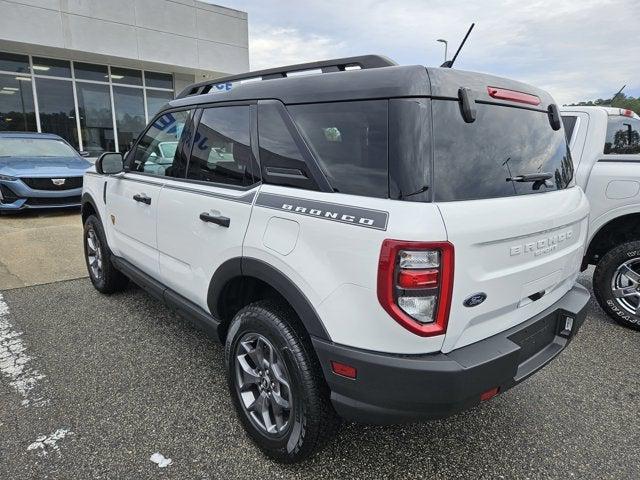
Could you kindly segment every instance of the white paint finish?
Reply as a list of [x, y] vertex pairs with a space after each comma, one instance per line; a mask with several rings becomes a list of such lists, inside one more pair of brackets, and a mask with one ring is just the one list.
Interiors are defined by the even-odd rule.
[[[146, 176], [129, 173], [118, 176], [112, 176], [108, 178], [107, 196], [107, 215], [101, 218], [110, 219], [112, 214], [115, 219], [115, 224], [110, 221], [107, 228], [114, 234], [109, 239], [109, 243], [112, 250], [149, 274], [158, 276], [158, 260], [156, 226], [158, 203], [162, 186], [162, 181], [153, 182], [153, 178]], [[152, 200], [150, 205], [133, 200], [134, 195], [148, 196]], [[125, 178], [139, 179], [147, 182], [143, 183], [127, 180]], [[92, 198], [101, 199], [102, 193]]]
[[[161, 71], [170, 71], [174, 68], [195, 73], [203, 68], [212, 73], [237, 73], [248, 70], [248, 32], [246, 14], [235, 10], [188, 1], [178, 2], [174, 0], [60, 0], [32, 1], [0, 0], [0, 42], [6, 50], [30, 53], [55, 48], [55, 57], [75, 59], [78, 55], [85, 61], [117, 64], [139, 68], [148, 63], [159, 64]], [[206, 35], [200, 38], [199, 31]]]
[[[188, 188], [197, 192], [186, 192], [163, 187], [158, 204], [158, 218], [157, 231], [160, 273], [160, 281], [204, 309], [208, 311], [207, 296], [210, 281], [217, 268], [227, 259], [242, 256], [242, 245], [251, 214], [251, 204], [210, 196], [206, 193], [236, 197], [243, 197], [247, 192], [211, 185], [190, 184], [166, 178], [165, 185]], [[202, 212], [227, 217], [231, 220], [228, 228], [212, 223], [202, 221], [199, 217]]]
[[[470, 201], [438, 203], [449, 239], [455, 249], [455, 266], [454, 287], [450, 317], [443, 349], [445, 353], [481, 340], [524, 322], [550, 306], [572, 287], [580, 266], [587, 230], [588, 204], [581, 189], [574, 187], [565, 190], [533, 195]], [[544, 287], [558, 286], [533, 303], [521, 303], [522, 295], [528, 292], [527, 286], [537, 285]], [[482, 292], [487, 295], [486, 301], [474, 308], [464, 307], [463, 302], [467, 297]], [[549, 277], [559, 270], [561, 274], [549, 283]], [[556, 244], [548, 250], [548, 243]]]
[[618, 200], [629, 199], [637, 196], [640, 191], [640, 184], [638, 181], [624, 180], [613, 180], [607, 185], [606, 192], [606, 198], [613, 200]]
[[35, 451], [38, 456], [46, 456], [54, 452], [59, 453], [60, 448], [58, 442], [68, 436], [73, 434], [73, 432], [66, 428], [60, 428], [51, 434], [38, 436], [35, 442], [31, 443], [27, 448], [28, 451]]
[[376, 294], [378, 262], [382, 243], [385, 238], [397, 238], [409, 240], [446, 240], [446, 232], [440, 215], [435, 205], [415, 202], [404, 202], [335, 193], [326, 193], [263, 184], [260, 191], [390, 212], [387, 232], [326, 220], [285, 211], [279, 212], [277, 216], [300, 223], [300, 231], [295, 250], [285, 257], [264, 247], [263, 238], [267, 224], [274, 215], [275, 210], [254, 206], [244, 245], [244, 255], [264, 261], [284, 274], [301, 290], [317, 310], [332, 340], [345, 345], [376, 351], [394, 353], [426, 353], [438, 351], [443, 338], [429, 339], [413, 335], [394, 321], [380, 306]]
[[263, 238], [263, 245], [268, 248], [284, 256], [289, 255], [295, 248], [299, 236], [300, 226], [298, 222], [293, 220], [276, 217], [272, 217], [268, 221]]
[[237, 18], [211, 11], [203, 10], [199, 10], [197, 18], [198, 38], [211, 41], [224, 43], [248, 48], [248, 32], [246, 28], [243, 28], [246, 23], [246, 19]]
[[[0, 0], [0, 39], [27, 43], [44, 44], [55, 47], [65, 47], [60, 13], [52, 10], [44, 9], [2, 0]], [[28, 22], [24, 21], [28, 18]]]
[[157, 464], [159, 468], [164, 468], [172, 464], [173, 463], [171, 458], [168, 458], [164, 457], [161, 453], [155, 452], [157, 453], [152, 454], [150, 458], [150, 461]]
[[161, 32], [172, 33], [192, 37], [196, 29], [196, 14], [197, 10], [194, 8], [188, 8], [183, 4], [165, 0], [134, 0], [135, 8], [136, 22], [137, 26]]
[[27, 353], [27, 349], [22, 339], [22, 333], [14, 328], [10, 321], [9, 314], [9, 308], [0, 292], [0, 373], [8, 379], [9, 384], [22, 398], [22, 406], [45, 406], [49, 401], [38, 394], [38, 382], [46, 376], [32, 366], [32, 357]]

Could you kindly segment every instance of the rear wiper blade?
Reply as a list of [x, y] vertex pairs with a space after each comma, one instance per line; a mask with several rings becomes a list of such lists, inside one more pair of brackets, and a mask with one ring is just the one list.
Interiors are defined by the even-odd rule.
[[516, 175], [512, 177], [507, 178], [506, 181], [515, 182], [543, 182], [546, 180], [553, 178], [553, 174], [546, 172], [541, 172], [542, 173]]

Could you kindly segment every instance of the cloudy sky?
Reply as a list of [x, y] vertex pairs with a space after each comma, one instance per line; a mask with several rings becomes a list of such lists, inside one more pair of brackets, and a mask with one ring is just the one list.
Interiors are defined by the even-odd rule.
[[546, 89], [561, 103], [598, 98], [609, 98], [624, 84], [628, 84], [625, 93], [640, 97], [640, 0], [466, 0], [208, 0], [215, 3], [246, 11], [249, 15], [250, 55], [251, 68], [256, 69], [293, 63], [369, 53], [384, 54], [402, 64], [439, 65], [443, 60], [443, 45], [435, 41], [440, 38], [448, 39], [450, 57], [472, 21], [476, 26], [456, 63], [456, 68], [486, 72], [525, 81]]

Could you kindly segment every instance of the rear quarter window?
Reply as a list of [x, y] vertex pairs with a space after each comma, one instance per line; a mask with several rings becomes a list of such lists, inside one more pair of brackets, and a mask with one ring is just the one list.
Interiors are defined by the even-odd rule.
[[364, 101], [297, 105], [288, 106], [289, 111], [306, 141], [309, 145], [334, 190], [341, 193], [383, 198], [388, 198], [388, 103], [385, 99], [384, 100]]
[[[434, 200], [439, 201], [451, 201], [506, 197], [547, 192], [567, 188], [573, 179], [573, 165], [563, 129], [555, 131], [551, 128], [547, 112], [492, 104], [476, 104], [477, 116], [473, 123], [464, 123], [458, 101], [438, 100], [432, 102], [434, 131]], [[549, 173], [551, 178], [543, 182], [514, 182], [516, 176]]]
[[604, 154], [640, 154], [640, 120], [634, 118], [622, 116], [610, 116], [608, 122], [607, 134], [604, 149]]

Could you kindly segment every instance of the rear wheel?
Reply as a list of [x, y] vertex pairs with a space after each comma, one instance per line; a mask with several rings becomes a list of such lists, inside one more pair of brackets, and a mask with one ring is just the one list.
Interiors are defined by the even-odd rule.
[[609, 316], [622, 325], [640, 330], [640, 241], [634, 241], [617, 246], [604, 255], [596, 267], [593, 283], [595, 296], [601, 306]]
[[303, 460], [319, 450], [334, 434], [340, 422], [329, 400], [329, 393], [310, 343], [296, 323], [295, 313], [286, 306], [270, 301], [260, 301], [245, 307], [234, 318], [229, 328], [225, 348], [228, 382], [236, 412], [248, 435], [266, 455], [280, 462], [291, 463]]
[[84, 227], [84, 249], [86, 264], [90, 279], [95, 288], [102, 293], [111, 293], [123, 290], [128, 284], [128, 278], [116, 269], [111, 262], [111, 252], [108, 246], [102, 225], [99, 219], [94, 215], [90, 215], [85, 222]]

